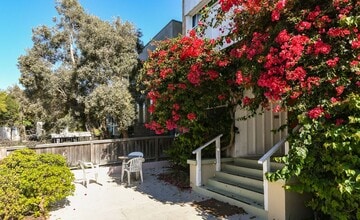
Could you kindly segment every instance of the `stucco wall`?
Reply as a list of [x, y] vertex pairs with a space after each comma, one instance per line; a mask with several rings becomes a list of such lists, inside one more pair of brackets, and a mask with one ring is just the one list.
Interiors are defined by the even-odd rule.
[[309, 196], [289, 191], [284, 189], [285, 181], [277, 181], [275, 182], [269, 182], [269, 202], [268, 219], [275, 220], [283, 220], [287, 219], [296, 220], [313, 219], [313, 214], [312, 210], [306, 207], [305, 203], [309, 198]]

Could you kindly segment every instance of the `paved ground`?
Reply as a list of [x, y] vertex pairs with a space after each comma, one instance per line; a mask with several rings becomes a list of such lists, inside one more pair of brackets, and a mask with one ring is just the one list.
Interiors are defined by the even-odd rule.
[[183, 220], [202, 219], [239, 219], [244, 220], [253, 219], [255, 218], [245, 214], [238, 214], [228, 217], [216, 217], [197, 207], [192, 203], [195, 201], [202, 201], [208, 199], [190, 190], [182, 191], [176, 187], [166, 183], [157, 179], [157, 174], [167, 171], [166, 163], [144, 163], [144, 182], [142, 183], [133, 179], [130, 187], [120, 181], [120, 166], [100, 167], [99, 183], [91, 182], [87, 188], [80, 183], [82, 175], [81, 169], [73, 171], [77, 180], [76, 183], [76, 190], [74, 196], [71, 196], [51, 212], [50, 220], [120, 220], [124, 219], [129, 220], [145, 219], [158, 220], [175, 220], [179, 219]]

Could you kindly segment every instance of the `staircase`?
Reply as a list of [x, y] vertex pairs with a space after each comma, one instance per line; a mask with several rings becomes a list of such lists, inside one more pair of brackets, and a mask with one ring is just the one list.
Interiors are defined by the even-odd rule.
[[[241, 207], [249, 214], [257, 217], [253, 219], [267, 219], [267, 212], [264, 208], [264, 197], [263, 180], [262, 165], [257, 163], [258, 159], [240, 158], [235, 158], [230, 162], [225, 162], [221, 164], [221, 171], [215, 172], [215, 176], [209, 179], [205, 185], [193, 189], [199, 193], [224, 202]], [[281, 164], [275, 163], [271, 163], [271, 170], [281, 169]]]

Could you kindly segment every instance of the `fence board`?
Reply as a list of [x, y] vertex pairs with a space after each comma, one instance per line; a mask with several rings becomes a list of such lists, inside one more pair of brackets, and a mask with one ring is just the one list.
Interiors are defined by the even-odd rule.
[[[69, 166], [77, 166], [79, 160], [90, 161], [97, 164], [106, 165], [117, 163], [121, 163], [121, 160], [117, 157], [127, 155], [131, 152], [138, 151], [143, 152], [145, 160], [159, 160], [167, 158], [164, 151], [172, 146], [173, 140], [173, 136], [152, 136], [150, 137], [130, 138], [120, 139], [98, 140], [75, 142], [57, 143], [37, 145], [31, 148], [35, 150], [38, 153], [50, 153], [59, 154], [65, 156]], [[18, 147], [7, 147], [7, 155], [11, 152], [20, 148]]]

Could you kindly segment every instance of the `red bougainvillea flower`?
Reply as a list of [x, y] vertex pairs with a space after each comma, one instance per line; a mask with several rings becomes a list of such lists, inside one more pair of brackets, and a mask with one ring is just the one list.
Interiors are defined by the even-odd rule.
[[236, 73], [236, 83], [239, 85], [243, 83], [244, 82], [244, 78], [241, 70], [238, 70]]
[[344, 86], [339, 86], [335, 88], [337, 93], [336, 96], [340, 96], [343, 92], [345, 88]]
[[357, 39], [352, 41], [351, 43], [352, 49], [359, 49], [360, 47], [360, 33], [358, 36], [357, 34]]
[[217, 79], [219, 76], [220, 75], [217, 71], [213, 70], [210, 70], [206, 73], [208, 74], [210, 79], [213, 80]]
[[150, 105], [148, 109], [149, 114], [150, 113], [154, 113], [155, 109], [155, 106], [154, 105]]
[[324, 54], [329, 54], [331, 50], [331, 46], [330, 45], [325, 43], [320, 39], [318, 40], [314, 43], [314, 53], [315, 55]]
[[280, 18], [280, 11], [276, 10], [273, 10], [271, 15], [271, 19], [274, 23], [274, 21], [278, 21]]
[[180, 83], [176, 85], [178, 86], [177, 87], [183, 90], [185, 90], [187, 87], [185, 83]]
[[326, 61], [326, 64], [331, 68], [335, 67], [337, 64], [339, 60], [339, 58], [337, 57], [333, 58], [335, 59], [330, 59]]
[[243, 106], [247, 106], [251, 103], [252, 99], [247, 96], [245, 96], [242, 100]]
[[295, 28], [300, 32], [305, 31], [303, 30], [307, 30], [311, 28], [311, 23], [306, 21], [302, 21], [298, 23]]
[[178, 112], [172, 111], [172, 120], [175, 122], [179, 121], [181, 118], [182, 117], [178, 114], [176, 113]]
[[316, 107], [308, 111], [308, 117], [312, 119], [316, 119], [323, 115], [324, 114], [324, 110], [321, 106], [317, 106], [319, 107]]
[[171, 83], [169, 83], [168, 86], [168, 90], [170, 91], [174, 91], [175, 89], [175, 85]]
[[185, 133], [189, 132], [189, 128], [183, 127], [179, 127], [179, 129], [178, 129], [180, 133]]
[[338, 118], [340, 119], [336, 119], [335, 124], [337, 126], [343, 125], [342, 124], [346, 121], [344, 119]]
[[218, 95], [218, 99], [221, 101], [225, 99], [226, 97], [226, 95], [222, 94], [220, 95]]
[[192, 121], [196, 120], [197, 116], [195, 113], [188, 113], [187, 116], [188, 120]]
[[177, 128], [177, 124], [172, 120], [167, 120], [166, 123], [166, 128], [170, 131]]
[[176, 111], [178, 111], [180, 109], [180, 105], [178, 103], [174, 103], [173, 105], [173, 109]]
[[277, 105], [273, 108], [273, 112], [276, 113], [281, 112], [282, 111], [282, 107], [279, 105]]
[[150, 122], [146, 124], [145, 123], [145, 127], [149, 129], [154, 130], [156, 134], [163, 134], [165, 131], [166, 130], [162, 128], [160, 124], [154, 121], [152, 121]]

